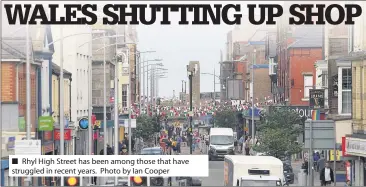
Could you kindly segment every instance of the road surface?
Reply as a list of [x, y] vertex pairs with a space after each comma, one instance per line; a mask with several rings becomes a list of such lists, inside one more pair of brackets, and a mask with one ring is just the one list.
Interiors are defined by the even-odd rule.
[[209, 177], [203, 177], [201, 178], [202, 182], [202, 186], [224, 186], [224, 162], [222, 161], [210, 161], [209, 164]]

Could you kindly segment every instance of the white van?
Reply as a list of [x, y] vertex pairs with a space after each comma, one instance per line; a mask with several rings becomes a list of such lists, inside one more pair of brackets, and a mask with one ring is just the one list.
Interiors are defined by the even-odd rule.
[[277, 158], [270, 156], [255, 156], [233, 155], [226, 155], [224, 161], [224, 186], [282, 186], [284, 181], [283, 168], [283, 164], [281, 160]]
[[226, 155], [234, 155], [235, 148], [234, 145], [234, 133], [232, 129], [230, 128], [211, 128], [210, 130], [209, 143], [209, 149], [208, 153], [209, 157], [209, 160], [220, 159], [224, 159], [225, 154]]

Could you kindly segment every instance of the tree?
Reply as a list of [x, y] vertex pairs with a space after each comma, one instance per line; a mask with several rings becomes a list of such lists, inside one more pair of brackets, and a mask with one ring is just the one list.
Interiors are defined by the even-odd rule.
[[142, 115], [144, 116], [139, 116], [136, 121], [137, 125], [134, 133], [136, 137], [140, 138], [141, 136], [144, 140], [145, 141], [149, 141], [154, 139], [154, 134], [160, 131], [161, 130], [160, 121], [161, 116], [153, 116], [153, 117], [146, 115]]
[[301, 119], [298, 113], [288, 110], [280, 109], [266, 115], [264, 120], [260, 123], [258, 127], [258, 131], [259, 145], [255, 145], [254, 148], [255, 151], [264, 153], [270, 156], [274, 156], [278, 158], [283, 158], [288, 155], [295, 154], [301, 152], [302, 145], [298, 144], [297, 141], [298, 136], [303, 132], [303, 128], [298, 124], [301, 124]]
[[224, 110], [217, 111], [215, 116], [214, 117], [215, 126], [217, 127], [232, 128], [236, 128], [237, 122], [236, 112], [230, 109], [222, 109]]

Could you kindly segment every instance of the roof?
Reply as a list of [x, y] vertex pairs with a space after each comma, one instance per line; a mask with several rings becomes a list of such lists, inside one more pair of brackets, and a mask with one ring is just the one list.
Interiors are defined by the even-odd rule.
[[[52, 63], [52, 73], [58, 75], [59, 77], [60, 73], [60, 69], [61, 70], [60, 66], [56, 65], [58, 64]], [[64, 73], [64, 78], [66, 78], [71, 79], [72, 75], [73, 74], [68, 71], [64, 69], [63, 71]]]
[[210, 131], [210, 135], [213, 134], [233, 134], [233, 130], [230, 128], [211, 128]]
[[[26, 38], [24, 37], [3, 37], [1, 38], [2, 48], [2, 54], [1, 58], [4, 59], [26, 59]], [[31, 46], [31, 40], [30, 42], [30, 48]]]
[[292, 34], [292, 38], [296, 39], [293, 43], [288, 46], [288, 48], [321, 48], [323, 45], [323, 38], [322, 26], [316, 25], [303, 25], [299, 26], [293, 27]]
[[240, 163], [244, 164], [249, 163], [255, 165], [278, 165], [282, 167], [283, 166], [283, 162], [279, 159], [271, 156], [254, 156], [236, 155], [226, 155], [225, 158], [230, 160], [232, 161], [234, 165], [238, 163]]
[[142, 150], [146, 151], [153, 150], [161, 150], [161, 148], [159, 147], [151, 147], [147, 148], [143, 148]]

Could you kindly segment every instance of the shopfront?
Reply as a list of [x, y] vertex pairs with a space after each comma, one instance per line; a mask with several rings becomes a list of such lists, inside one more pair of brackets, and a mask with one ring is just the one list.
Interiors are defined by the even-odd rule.
[[[43, 139], [42, 140], [42, 154], [45, 155], [53, 155], [54, 147], [53, 135], [53, 131], [46, 131], [42, 132]], [[53, 186], [53, 182], [51, 181], [54, 181], [53, 177], [42, 177], [41, 182], [42, 186]]]
[[15, 179], [14, 177], [9, 177], [9, 160], [8, 155], [14, 154], [15, 142], [16, 137], [14, 136], [10, 136], [6, 137], [6, 136], [3, 138], [5, 141], [1, 143], [3, 143], [2, 147], [2, 151], [1, 170], [1, 186], [5, 186], [14, 185], [16, 180]]
[[[65, 153], [63, 154], [67, 155], [72, 152], [72, 129], [66, 128], [64, 130], [64, 147]], [[60, 138], [61, 136], [60, 129], [54, 129], [54, 149], [55, 155], [59, 155], [60, 147]]]
[[366, 170], [365, 166], [366, 154], [366, 139], [357, 138], [349, 136], [345, 138], [345, 145], [344, 150], [345, 148], [345, 154], [348, 156], [352, 156], [349, 158], [353, 160], [350, 161], [351, 169], [351, 176], [350, 176], [352, 183], [353, 186], [364, 186], [364, 184], [366, 184], [365, 178], [366, 180]]

